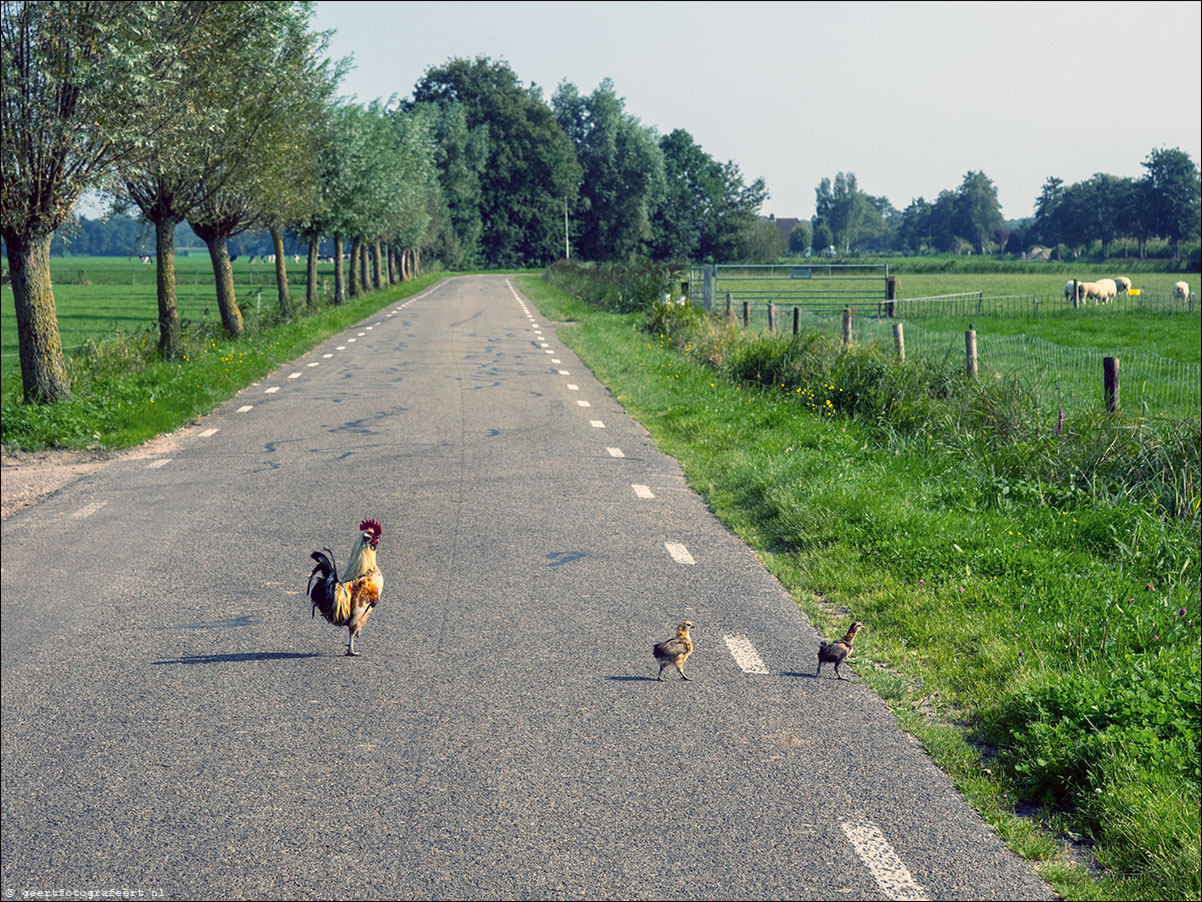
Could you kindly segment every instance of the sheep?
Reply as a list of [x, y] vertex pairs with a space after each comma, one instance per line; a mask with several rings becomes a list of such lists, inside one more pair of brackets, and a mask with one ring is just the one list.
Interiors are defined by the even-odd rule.
[[1093, 296], [1098, 304], [1106, 304], [1117, 295], [1117, 286], [1115, 280], [1111, 279], [1101, 279], [1093, 284], [1097, 290], [1093, 292], [1087, 291], [1087, 297]]
[[1084, 283], [1079, 281], [1071, 280], [1065, 283], [1064, 292], [1064, 297], [1071, 302], [1073, 298], [1074, 283], [1077, 287], [1077, 300], [1079, 301], [1085, 298]]
[[1132, 286], [1132, 282], [1129, 278], [1120, 276], [1112, 280], [1116, 283], [1117, 289], [1119, 294], [1125, 294], [1129, 292]]
[[1190, 288], [1188, 282], [1184, 281], [1179, 281], [1174, 284], [1172, 288], [1172, 296], [1173, 300], [1178, 300], [1185, 301], [1189, 299], [1190, 295]]

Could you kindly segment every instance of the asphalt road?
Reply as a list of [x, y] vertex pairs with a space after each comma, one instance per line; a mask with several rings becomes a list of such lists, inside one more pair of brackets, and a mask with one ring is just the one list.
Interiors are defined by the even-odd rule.
[[[4, 522], [2, 544], [2, 897], [125, 892], [124, 898], [442, 898], [994, 899], [1051, 898], [1050, 890], [986, 828], [866, 686], [813, 675], [818, 640], [808, 622], [752, 553], [714, 519], [666, 458], [504, 277], [454, 277], [369, 319], [239, 395], [190, 430], [171, 457], [115, 463]], [[382, 602], [346, 658], [346, 631], [313, 618], [304, 592], [312, 550], [328, 545], [343, 564], [363, 517], [381, 520]], [[695, 624], [687, 683], [670, 671], [659, 684], [650, 648], [686, 617]]]

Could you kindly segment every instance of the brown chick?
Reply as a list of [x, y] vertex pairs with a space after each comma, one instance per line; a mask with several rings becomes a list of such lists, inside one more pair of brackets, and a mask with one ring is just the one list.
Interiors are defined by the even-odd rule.
[[851, 650], [854, 639], [857, 633], [864, 626], [861, 622], [855, 621], [840, 641], [832, 642], [822, 641], [818, 653], [818, 667], [815, 677], [819, 676], [824, 662], [834, 663], [837, 679], [846, 680], [839, 672], [839, 666], [847, 657]]
[[677, 625], [676, 638], [656, 644], [653, 649], [653, 655], [660, 663], [660, 670], [657, 679], [663, 681], [662, 672], [668, 665], [675, 665], [683, 680], [690, 681], [684, 672], [684, 664], [693, 650], [693, 644], [690, 637], [689, 632], [693, 625], [690, 621], [684, 621]]

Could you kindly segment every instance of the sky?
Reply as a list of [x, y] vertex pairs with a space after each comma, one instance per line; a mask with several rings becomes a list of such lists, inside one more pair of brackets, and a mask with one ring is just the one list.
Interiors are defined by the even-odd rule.
[[761, 213], [806, 218], [813, 216], [817, 183], [840, 172], [855, 172], [861, 191], [888, 198], [896, 208], [959, 186], [968, 171], [981, 170], [993, 181], [1006, 219], [1030, 217], [1042, 184], [1052, 175], [1072, 184], [1099, 172], [1138, 178], [1153, 147], [1180, 147], [1197, 162], [1202, 155], [1202, 2], [987, 3], [535, 2], [344, 2], [318, 2], [314, 27], [332, 31], [331, 57], [353, 56], [354, 67], [343, 80], [343, 93], [362, 102], [409, 94], [426, 71], [456, 57], [506, 60], [523, 84], [540, 86], [547, 101], [563, 79], [588, 94], [607, 76], [630, 113], [663, 135], [682, 127], [714, 158], [737, 163], [748, 182], [763, 176], [771, 193]]

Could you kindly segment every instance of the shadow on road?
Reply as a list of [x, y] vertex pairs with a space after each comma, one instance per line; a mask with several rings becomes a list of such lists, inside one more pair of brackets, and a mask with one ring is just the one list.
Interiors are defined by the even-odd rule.
[[155, 661], [152, 664], [208, 664], [300, 659], [319, 657], [319, 653], [258, 652], [260, 653], [237, 653], [185, 656], [180, 658]]
[[657, 681], [655, 677], [647, 676], [609, 676], [605, 679], [612, 681], [623, 681], [627, 682], [638, 681]]

